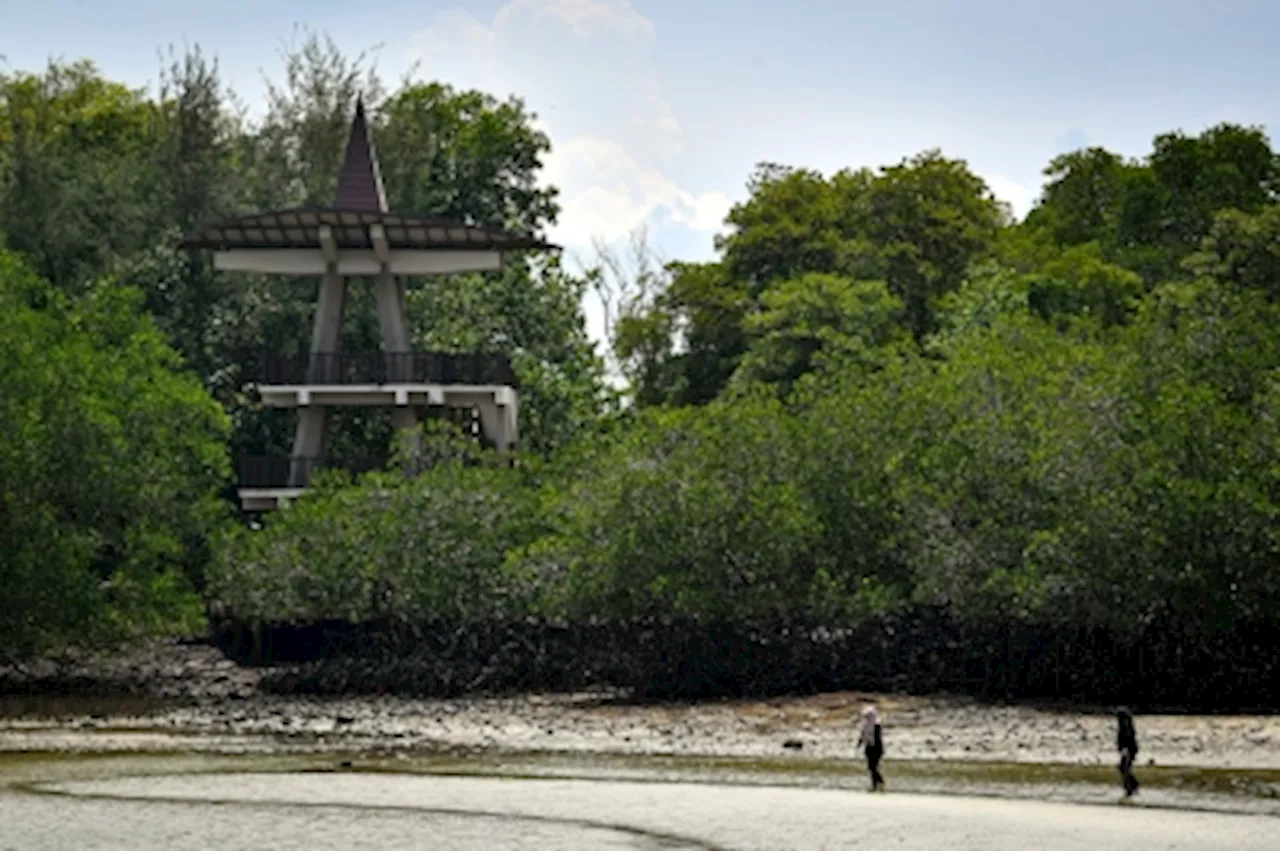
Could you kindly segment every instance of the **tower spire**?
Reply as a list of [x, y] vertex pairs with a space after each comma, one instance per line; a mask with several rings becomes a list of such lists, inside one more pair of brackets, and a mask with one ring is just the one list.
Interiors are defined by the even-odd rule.
[[342, 168], [340, 172], [335, 207], [339, 209], [376, 213], [387, 213], [387, 205], [376, 154], [365, 112], [361, 93], [357, 101]]

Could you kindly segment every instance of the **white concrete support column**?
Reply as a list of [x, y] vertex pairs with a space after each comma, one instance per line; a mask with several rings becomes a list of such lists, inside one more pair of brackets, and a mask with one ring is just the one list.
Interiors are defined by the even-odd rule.
[[[325, 273], [320, 283], [312, 338], [308, 380], [314, 383], [320, 377], [313, 372], [321, 365], [313, 355], [338, 352], [344, 309], [346, 280], [338, 271], [336, 247], [328, 226], [320, 228], [320, 241], [327, 265]], [[299, 407], [292, 454], [294, 458], [316, 459], [322, 457], [327, 439], [328, 412], [325, 407]], [[310, 467], [294, 463], [291, 467], [288, 485], [292, 487], [305, 487], [310, 476]]]
[[374, 224], [370, 228], [370, 238], [381, 264], [375, 283], [376, 304], [383, 341], [384, 350], [388, 352], [410, 352], [412, 348], [403, 285], [387, 265], [389, 251], [385, 233], [381, 225]]
[[498, 404], [488, 401], [482, 401], [476, 406], [480, 419], [481, 428], [486, 438], [492, 442], [498, 452], [507, 452], [515, 447], [514, 412], [512, 406]]
[[506, 403], [499, 407], [506, 420], [506, 435], [509, 442], [509, 449], [514, 449], [519, 445], [518, 406], [518, 395], [513, 389], [507, 392]]
[[[375, 300], [383, 342], [383, 351], [389, 354], [411, 354], [412, 343], [406, 308], [403, 283], [394, 274], [389, 267], [390, 253], [384, 229], [380, 224], [370, 225], [370, 239], [381, 266], [375, 281]], [[392, 410], [392, 424], [395, 431], [411, 428], [418, 423], [417, 410], [397, 400], [397, 404]], [[403, 360], [392, 360], [393, 365], [403, 368], [409, 365]], [[392, 383], [404, 381], [408, 376], [393, 376]]]
[[[375, 280], [375, 291], [376, 303], [383, 340], [383, 351], [388, 354], [410, 354], [412, 350], [411, 341], [404, 300], [404, 291], [402, 283], [388, 271], [384, 270]], [[392, 423], [396, 430], [413, 427], [418, 421], [417, 413], [413, 408], [406, 405], [397, 404], [392, 411]], [[410, 365], [404, 360], [391, 360], [392, 367], [404, 369]], [[397, 376], [392, 375], [392, 383], [406, 383], [408, 375]]]

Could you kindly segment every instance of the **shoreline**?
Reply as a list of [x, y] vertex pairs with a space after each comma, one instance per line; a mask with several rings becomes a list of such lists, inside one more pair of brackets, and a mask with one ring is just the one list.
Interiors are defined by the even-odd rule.
[[[257, 686], [266, 669], [241, 668], [208, 644], [168, 642], [113, 659], [86, 661], [64, 669], [48, 664], [27, 674], [31, 689], [0, 673], [0, 752], [31, 750], [134, 750], [177, 743], [203, 750], [229, 746], [294, 753], [346, 750], [432, 752], [453, 749], [629, 757], [658, 756], [748, 759], [783, 757], [854, 762], [859, 710], [865, 701], [876, 701], [883, 718], [888, 759], [917, 762], [991, 763], [1114, 766], [1114, 718], [1094, 708], [1065, 709], [1023, 704], [993, 704], [962, 697], [891, 695], [851, 692], [757, 699], [727, 699], [685, 703], [632, 703], [616, 690], [443, 699], [388, 696], [316, 697], [265, 694]], [[1139, 768], [1166, 767], [1280, 770], [1280, 714], [1252, 715], [1138, 714]]]
[[[346, 751], [290, 753], [244, 749], [202, 751], [182, 748], [168, 751], [32, 751], [0, 754], [0, 793], [39, 793], [41, 786], [62, 781], [111, 781], [147, 778], [184, 780], [204, 775], [356, 775], [452, 778], [484, 778], [529, 781], [644, 784], [840, 791], [858, 798], [868, 794], [864, 767], [856, 762], [794, 758], [746, 759], [534, 753], [514, 754], [488, 750], [427, 753]], [[1143, 789], [1132, 799], [1121, 798], [1112, 768], [1100, 767], [982, 763], [912, 762], [897, 760], [884, 764], [893, 797], [917, 795], [1112, 806], [1280, 818], [1280, 771], [1237, 771], [1167, 768], [1143, 770]]]
[[[860, 776], [849, 772], [820, 774], [720, 766], [516, 759], [487, 755], [391, 759], [183, 755], [118, 755], [113, 759], [32, 757], [0, 760], [0, 803], [16, 825], [55, 836], [41, 848], [69, 847], [56, 833], [91, 820], [99, 833], [128, 834], [133, 844], [172, 849], [174, 828], [203, 842], [233, 834], [241, 845], [245, 836], [287, 835], [293, 848], [306, 826], [319, 827], [304, 845], [347, 848], [365, 842], [404, 845], [404, 837], [449, 836], [449, 819], [484, 819], [483, 833], [464, 832], [475, 841], [459, 847], [495, 848], [495, 828], [514, 818], [519, 841], [501, 847], [521, 847], [528, 842], [528, 819], [623, 831], [662, 840], [642, 847], [749, 848], [842, 845], [861, 830], [867, 839], [895, 838], [914, 847], [1026, 847], [1028, 842], [1078, 848], [1155, 843], [1163, 847], [1272, 848], [1280, 827], [1280, 801], [1260, 795], [1153, 781], [1138, 797], [1117, 807], [1116, 786], [1065, 777], [990, 783], [909, 772], [906, 764], [895, 764], [888, 794], [868, 794]], [[378, 818], [398, 820], [384, 840], [370, 839]], [[140, 828], [160, 824], [151, 842], [139, 842]], [[580, 835], [571, 847], [604, 847]], [[356, 832], [335, 836], [335, 828], [354, 822]], [[246, 820], [262, 821], [245, 831]], [[293, 814], [298, 823], [280, 823]]]

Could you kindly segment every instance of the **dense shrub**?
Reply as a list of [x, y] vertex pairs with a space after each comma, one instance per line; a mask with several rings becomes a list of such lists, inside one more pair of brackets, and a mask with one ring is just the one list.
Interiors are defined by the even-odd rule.
[[568, 588], [565, 612], [577, 618], [595, 615], [626, 619], [655, 616], [716, 620], [769, 621], [786, 616], [801, 616], [825, 592], [828, 561], [818, 548], [821, 524], [798, 475], [804, 447], [792, 418], [775, 401], [755, 399], [732, 404], [718, 403], [702, 409], [652, 413], [615, 438], [566, 485], [558, 530], [539, 553], [542, 562], [559, 560]]
[[198, 627], [202, 608], [194, 586], [200, 579], [205, 535], [226, 512], [218, 493], [227, 476], [225, 417], [194, 376], [181, 372], [179, 360], [145, 314], [139, 314], [139, 294], [125, 288], [102, 287], [74, 301], [34, 276], [14, 255], [0, 252], [0, 420], [4, 430], [0, 453], [0, 658], [18, 659], [73, 644], [89, 644], [166, 630], [188, 631]]
[[[329, 621], [369, 624], [361, 642], [339, 641], [280, 687], [343, 690], [377, 686], [422, 691], [580, 684], [594, 678], [658, 697], [888, 685], [961, 689], [984, 694], [1163, 700], [1262, 702], [1277, 673], [1259, 658], [1274, 649], [1280, 593], [1276, 568], [1275, 388], [1269, 377], [1280, 361], [1262, 328], [1280, 318], [1263, 297], [1207, 281], [1159, 289], [1124, 326], [1049, 322], [1016, 298], [947, 337], [945, 358], [896, 351], [870, 366], [832, 362], [798, 382], [786, 399], [749, 382], [704, 408], [634, 412], [543, 465], [507, 470], [450, 462], [407, 480], [385, 475], [351, 488], [323, 488], [258, 531], [240, 531], [222, 547], [214, 588], [238, 618], [282, 627]], [[596, 638], [574, 655], [556, 637], [591, 628]]]
[[438, 619], [454, 623], [522, 616], [529, 609], [536, 588], [508, 555], [536, 537], [535, 492], [522, 485], [522, 473], [510, 468], [473, 464], [453, 458], [409, 479], [397, 472], [367, 475], [357, 486], [338, 474], [321, 479], [307, 496], [269, 518], [265, 530], [238, 528], [222, 538], [210, 569], [210, 592], [229, 610], [245, 621], [284, 623], [390, 621], [411, 625]]

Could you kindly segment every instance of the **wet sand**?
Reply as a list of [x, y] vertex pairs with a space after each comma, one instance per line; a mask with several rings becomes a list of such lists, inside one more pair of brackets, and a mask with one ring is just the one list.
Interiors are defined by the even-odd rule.
[[[83, 671], [69, 697], [12, 687], [0, 699], [0, 850], [247, 847], [270, 849], [379, 847], [623, 849], [904, 847], [1081, 849], [1095, 847], [1280, 848], [1280, 716], [1139, 715], [1144, 791], [1130, 806], [1117, 806], [1113, 720], [1107, 711], [984, 704], [963, 698], [841, 693], [789, 698], [644, 705], [610, 692], [425, 700], [380, 696], [325, 700], [267, 695], [260, 687], [262, 671], [237, 667], [209, 647], [171, 645], [149, 655]], [[891, 795], [868, 795], [855, 741], [859, 708], [872, 699], [884, 715]], [[133, 691], [132, 697], [111, 696], [114, 685]]]
[[867, 846], [912, 849], [1045, 849], [1055, 851], [1125, 847], [1258, 850], [1280, 848], [1280, 818], [920, 795], [871, 795], [824, 789], [391, 775], [385, 774], [230, 773], [116, 778], [45, 783], [0, 793], [0, 847], [44, 851], [74, 848], [185, 849], [251, 846], [264, 849], [410, 848], [491, 849], [534, 847], [550, 849], [829, 849]]

